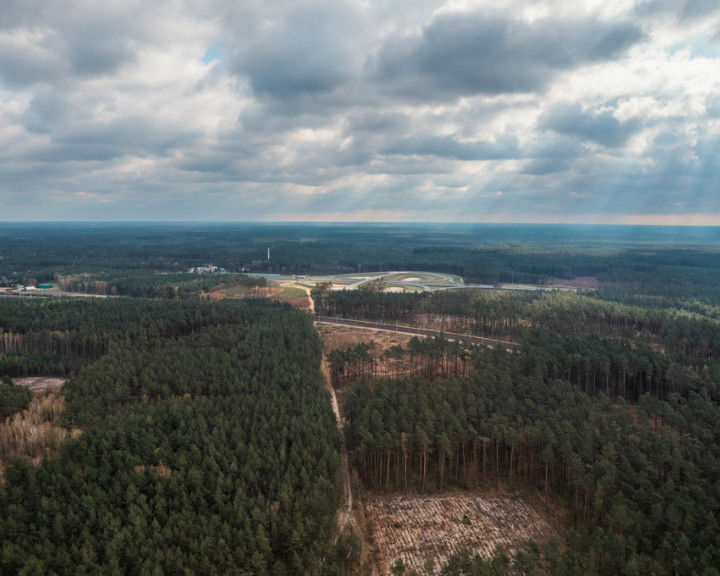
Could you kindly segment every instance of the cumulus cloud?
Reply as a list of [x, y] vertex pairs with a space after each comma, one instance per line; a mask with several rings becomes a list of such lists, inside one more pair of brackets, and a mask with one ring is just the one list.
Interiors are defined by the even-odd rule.
[[62, 57], [56, 45], [58, 41], [52, 31], [45, 31], [23, 29], [0, 32], [0, 80], [5, 87], [13, 89], [21, 89], [40, 82], [54, 83], [64, 78], [69, 68], [68, 64]]
[[542, 89], [560, 71], [587, 63], [617, 58], [643, 37], [642, 31], [631, 22], [610, 23], [587, 20], [560, 21], [545, 19], [529, 23], [511, 18], [476, 14], [457, 13], [439, 15], [418, 35], [390, 40], [381, 50], [377, 64], [377, 77], [380, 82], [408, 96], [416, 95], [421, 99], [431, 94], [441, 97], [457, 97], [485, 93], [525, 92]]
[[716, 2], [651, 0], [620, 4], [511, 1], [503, 8], [490, 0], [464, 3], [422, 0], [369, 3], [358, 0], [205, 0], [107, 0], [101, 4], [71, 0], [5, 0], [0, 29], [0, 219], [282, 219], [367, 218], [502, 219], [522, 205], [525, 217], [540, 221], [611, 214], [673, 213], [719, 213], [717, 153], [720, 140], [719, 55], [712, 36], [720, 27]]
[[580, 103], [565, 102], [557, 104], [548, 110], [540, 117], [539, 128], [552, 130], [560, 134], [575, 136], [584, 141], [588, 140], [593, 141], [608, 147], [619, 147], [624, 145], [629, 137], [637, 130], [637, 122], [632, 120], [622, 123], [615, 118], [611, 110], [591, 111], [583, 111]]
[[281, 18], [268, 24], [248, 46], [239, 45], [231, 66], [235, 73], [247, 76], [253, 89], [257, 94], [283, 98], [292, 97], [298, 94], [316, 94], [329, 92], [345, 82], [352, 71], [350, 43], [349, 36], [353, 33], [355, 16], [350, 8], [340, 2], [331, 2], [326, 4], [294, 7]]
[[423, 136], [425, 137], [409, 137], [393, 143], [382, 150], [383, 154], [414, 155], [430, 155], [445, 158], [452, 158], [460, 160], [494, 160], [514, 157], [517, 153], [516, 142], [512, 141], [502, 144], [483, 142], [459, 142], [452, 137]]
[[141, 10], [141, 4], [134, 1], [124, 3], [109, 1], [102, 4], [80, 4], [66, 0], [50, 3], [31, 0], [24, 2], [13, 0], [3, 7], [3, 17], [0, 29], [0, 76], [4, 83], [16, 86], [26, 86], [34, 84], [67, 84], [80, 78], [107, 75], [116, 72], [121, 66], [134, 60], [138, 48], [152, 37], [151, 30], [141, 16], [148, 12]]

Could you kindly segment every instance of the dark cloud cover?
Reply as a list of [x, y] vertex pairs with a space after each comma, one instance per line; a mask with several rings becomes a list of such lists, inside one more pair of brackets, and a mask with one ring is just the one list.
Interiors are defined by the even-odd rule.
[[407, 96], [425, 97], [429, 94], [451, 98], [486, 93], [525, 92], [542, 89], [558, 72], [588, 63], [616, 58], [643, 38], [643, 32], [631, 22], [614, 23], [589, 20], [565, 21], [540, 20], [530, 24], [517, 20], [479, 14], [452, 14], [437, 17], [419, 35], [392, 40], [383, 47], [377, 61], [377, 78], [379, 82]]
[[258, 94], [281, 98], [286, 98], [301, 94], [320, 94], [332, 91], [346, 81], [350, 74], [349, 36], [353, 30], [352, 24], [355, 14], [341, 2], [307, 6], [300, 4], [282, 19], [269, 25], [249, 46], [239, 48], [232, 62], [233, 71], [240, 75], [247, 75], [254, 91]]
[[23, 87], [35, 84], [67, 84], [78, 77], [90, 77], [106, 75], [117, 71], [122, 65], [134, 61], [137, 46], [145, 42], [151, 34], [142, 17], [144, 13], [132, 14], [133, 8], [141, 8], [139, 3], [131, 1], [126, 4], [109, 4], [81, 6], [68, 0], [53, 2], [7, 0], [3, 5], [3, 15], [0, 19], [0, 31], [5, 31], [0, 37], [0, 80], [11, 86]]
[[637, 122], [633, 121], [622, 123], [617, 120], [609, 110], [597, 111], [583, 111], [580, 103], [563, 102], [556, 105], [540, 117], [539, 125], [541, 129], [552, 130], [560, 134], [575, 136], [584, 141], [593, 141], [608, 147], [619, 147], [624, 145], [629, 137], [638, 129]]
[[380, 153], [387, 154], [412, 155], [430, 155], [445, 158], [451, 158], [459, 160], [495, 160], [517, 156], [517, 144], [512, 138], [504, 144], [481, 142], [474, 142], [470, 143], [460, 142], [451, 137], [423, 136], [425, 137], [411, 137], [400, 140], [382, 149]]
[[528, 161], [523, 165], [522, 174], [540, 176], [565, 172], [573, 167], [575, 161], [582, 153], [582, 149], [578, 144], [575, 138], [550, 132], [542, 134], [538, 141], [527, 147]]
[[65, 78], [69, 67], [57, 52], [51, 42], [39, 42], [29, 47], [17, 37], [0, 38], [0, 82], [3, 87], [11, 89], [22, 89], [38, 83], [49, 83], [54, 84]]

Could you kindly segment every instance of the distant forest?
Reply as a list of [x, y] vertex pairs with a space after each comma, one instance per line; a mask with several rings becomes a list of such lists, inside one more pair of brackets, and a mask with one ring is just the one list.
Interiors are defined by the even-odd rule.
[[231, 273], [248, 272], [294, 274], [313, 274], [400, 270], [421, 270], [452, 273], [462, 276], [466, 283], [522, 283], [547, 284], [554, 278], [596, 277], [600, 281], [606, 298], [645, 305], [681, 306], [697, 311], [720, 304], [720, 228], [515, 225], [310, 225], [283, 224], [245, 225], [171, 224], [0, 224], [0, 283], [10, 286], [17, 283], [54, 282], [65, 276], [73, 290], [141, 296], [175, 298], [225, 282], [237, 282], [228, 276], [189, 280], [185, 275], [162, 278], [157, 276], [181, 273], [192, 267], [213, 263]]

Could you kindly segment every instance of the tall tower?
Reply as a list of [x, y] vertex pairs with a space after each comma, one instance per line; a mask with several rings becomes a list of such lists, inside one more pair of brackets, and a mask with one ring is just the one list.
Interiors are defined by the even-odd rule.
[[270, 258], [270, 249], [268, 246], [267, 251], [267, 259], [269, 262]]

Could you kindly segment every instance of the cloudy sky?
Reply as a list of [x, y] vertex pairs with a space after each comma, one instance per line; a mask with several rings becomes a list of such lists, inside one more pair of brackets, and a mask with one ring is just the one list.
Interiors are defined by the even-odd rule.
[[440, 2], [413, 0], [3, 0], [0, 21], [0, 220], [212, 220], [548, 222], [720, 224], [720, 4], [715, 0], [493, 0]]

